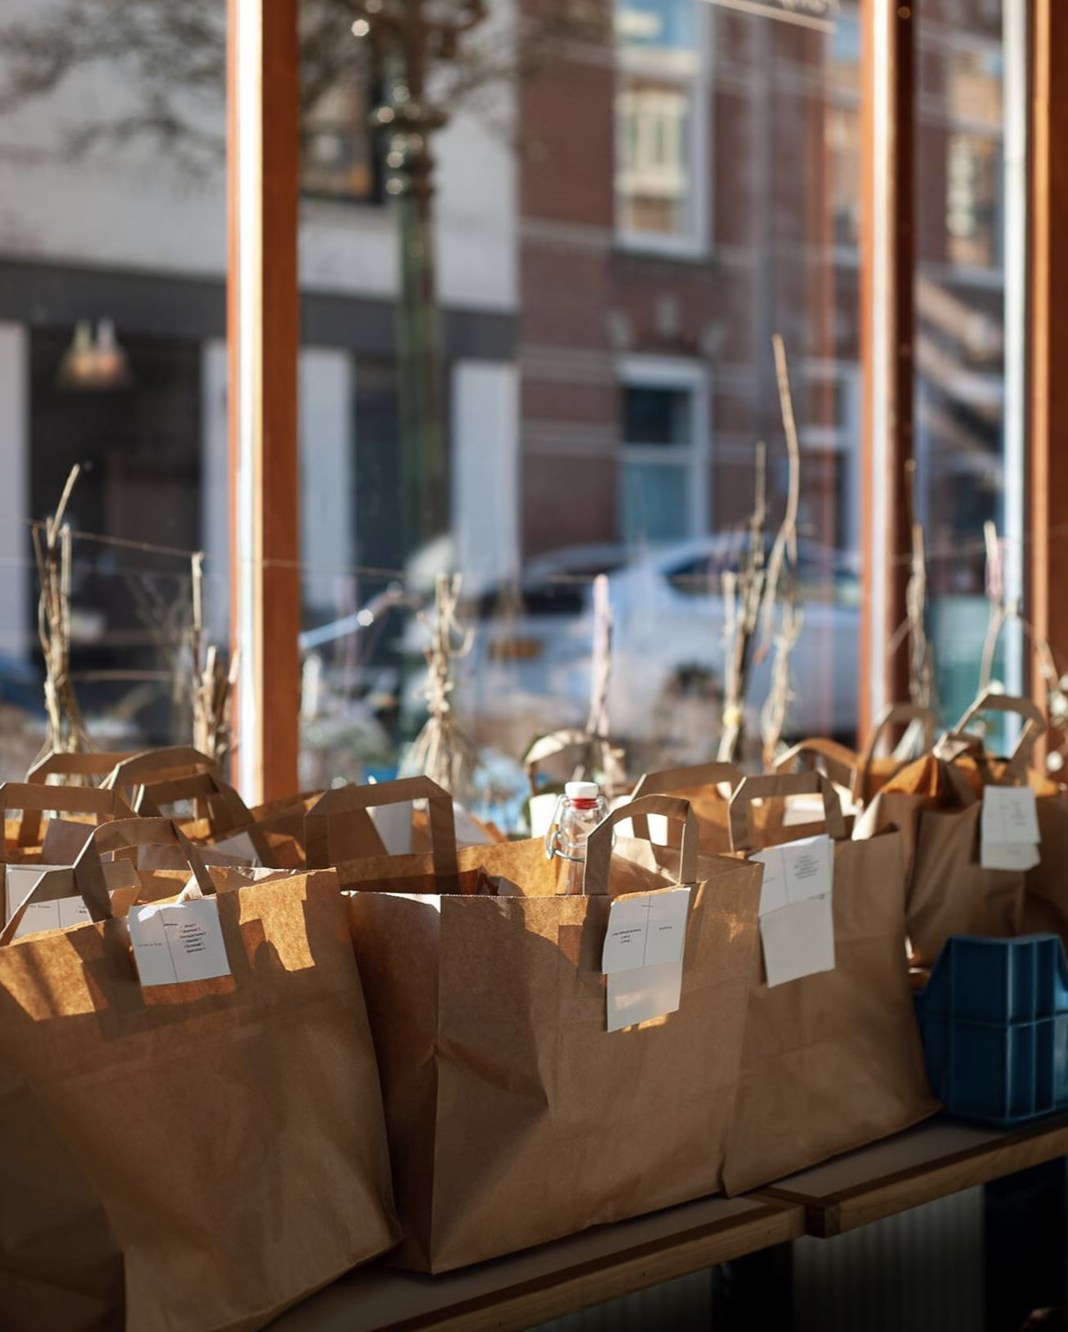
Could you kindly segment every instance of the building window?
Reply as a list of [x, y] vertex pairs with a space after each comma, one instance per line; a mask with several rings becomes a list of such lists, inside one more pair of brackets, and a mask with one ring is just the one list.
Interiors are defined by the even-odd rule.
[[948, 139], [946, 161], [946, 224], [948, 256], [952, 262], [962, 265], [991, 269], [998, 266], [998, 210], [1001, 181], [1001, 164], [998, 143], [988, 138], [968, 133], [954, 133]]
[[692, 363], [635, 357], [622, 368], [622, 451], [620, 471], [620, 537], [625, 544], [633, 545], [683, 539], [707, 531], [709, 523], [708, 478], [708, 393], [702, 369]]
[[622, 243], [637, 248], [696, 253], [707, 247], [708, 103], [704, 81], [705, 7], [699, 0], [617, 0], [616, 27], [619, 62], [616, 98], [616, 226]]

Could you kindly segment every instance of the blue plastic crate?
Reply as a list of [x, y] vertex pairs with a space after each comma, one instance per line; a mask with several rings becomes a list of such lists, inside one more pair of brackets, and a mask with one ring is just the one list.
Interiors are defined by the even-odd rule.
[[955, 935], [946, 942], [924, 991], [915, 999], [932, 1089], [951, 1115], [1004, 1128], [1068, 1107], [1068, 962], [1058, 936], [1036, 935], [1010, 940]]

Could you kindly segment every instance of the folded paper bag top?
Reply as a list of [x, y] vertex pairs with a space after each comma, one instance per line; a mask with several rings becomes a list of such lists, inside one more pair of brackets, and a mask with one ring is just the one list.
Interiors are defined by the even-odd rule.
[[[8, 782], [0, 785], [0, 797], [4, 801], [5, 836], [0, 848], [0, 862], [23, 863], [39, 859], [47, 826], [42, 829], [41, 814], [51, 814], [50, 824], [59, 815], [85, 820], [86, 833], [78, 840], [78, 850], [83, 845], [88, 829], [97, 821], [132, 816], [133, 812], [124, 799], [116, 792], [89, 787], [71, 786], [56, 787], [34, 782], [20, 783]], [[9, 821], [6, 816], [17, 811], [20, 817]]]
[[303, 865], [303, 850], [292, 836], [263, 827], [234, 788], [224, 781], [216, 763], [192, 748], [176, 747], [147, 751], [133, 756], [116, 765], [106, 781], [112, 788], [130, 792], [136, 813], [159, 817], [168, 807], [184, 801], [196, 803], [196, 818], [176, 820], [192, 842], [218, 846], [222, 852], [242, 856], [260, 864], [281, 868], [297, 868]]
[[[947, 936], [959, 933], [1011, 938], [1021, 931], [1027, 888], [1024, 870], [992, 868], [982, 849], [983, 795], [990, 784], [1010, 786], [1027, 781], [1027, 768], [1032, 749], [1045, 727], [1040, 713], [1031, 700], [987, 693], [968, 709], [955, 730], [941, 740], [931, 755], [901, 770], [877, 795], [858, 824], [855, 835], [862, 839], [888, 826], [899, 826], [904, 836], [908, 871], [907, 930], [915, 962], [929, 966], [935, 961]], [[967, 730], [979, 714], [986, 711], [1015, 714], [1026, 722], [1011, 758], [995, 762], [986, 755], [981, 740]], [[1054, 884], [1048, 899], [1055, 902], [1060, 889]]]
[[[802, 774], [746, 778], [731, 800], [730, 825], [734, 852], [745, 855], [763, 845], [783, 845], [781, 831], [762, 835], [751, 819], [752, 800], [772, 801], [796, 795], [821, 795], [833, 852], [833, 966], [769, 988], [758, 962], [752, 976], [738, 1097], [724, 1173], [727, 1192], [739, 1194], [906, 1128], [935, 1111], [937, 1104], [930, 1094], [912, 1004], [905, 958], [905, 880], [900, 834], [891, 831], [864, 842], [847, 841], [837, 793], [822, 774]], [[803, 901], [798, 909], [804, 916], [811, 908]]]
[[883, 786], [908, 764], [909, 760], [893, 756], [879, 757], [876, 753], [880, 740], [891, 727], [898, 726], [920, 730], [922, 737], [922, 752], [929, 752], [934, 745], [936, 722], [930, 709], [915, 704], [896, 703], [888, 705], [876, 722], [862, 751], [853, 751], [835, 741], [820, 737], [806, 739], [793, 746], [776, 764], [775, 773], [784, 775], [796, 770], [800, 765], [822, 771], [840, 790], [854, 812], [865, 807]]
[[136, 819], [99, 828], [74, 869], [94, 922], [0, 947], [0, 1127], [7, 1150], [0, 1157], [0, 1232], [6, 1237], [0, 1291], [5, 1332], [114, 1327], [143, 1332], [253, 1332], [294, 1302], [391, 1245], [396, 1238], [379, 1082], [344, 901], [333, 873], [287, 876], [219, 893], [215, 898], [230, 975], [144, 989], [137, 978], [123, 921], [112, 918], [99, 853], [156, 840], [183, 847], [198, 891], [210, 900], [215, 888], [198, 855], [168, 820]]
[[[676, 768], [643, 775], [635, 788], [634, 797], [658, 792], [671, 794], [689, 801], [700, 821], [700, 851], [706, 855], [729, 854], [731, 850], [730, 819], [730, 798], [743, 779], [741, 771], [726, 763], [713, 762], [686, 768]], [[763, 839], [774, 833], [785, 839], [795, 838], [817, 830], [822, 824], [812, 824], [806, 813], [801, 822], [787, 826], [787, 812], [782, 801], [771, 801], [752, 808], [749, 816], [755, 823]], [[640, 836], [677, 844], [678, 832], [670, 826], [653, 827], [639, 820], [635, 828]]]
[[[352, 928], [382, 1072], [395, 1185], [406, 1241], [393, 1259], [416, 1269], [444, 1271], [719, 1190], [738, 1068], [749, 978], [755, 962], [760, 868], [733, 861], [694, 859], [693, 817], [684, 802], [658, 795], [619, 810], [589, 836], [585, 896], [557, 896], [557, 869], [538, 840], [452, 851], [446, 819], [439, 823], [438, 870], [425, 856], [348, 860], [339, 868], [351, 894]], [[646, 1024], [609, 1032], [603, 952], [612, 905], [626, 894], [669, 894], [690, 878], [679, 1010]], [[671, 865], [631, 858], [612, 838], [615, 822], [645, 813], [680, 819], [688, 828], [682, 872], [676, 850], [658, 849]], [[335, 827], [376, 800], [411, 798], [413, 787], [400, 783], [324, 795], [319, 828], [336, 815]], [[490, 879], [498, 896], [478, 892]]]

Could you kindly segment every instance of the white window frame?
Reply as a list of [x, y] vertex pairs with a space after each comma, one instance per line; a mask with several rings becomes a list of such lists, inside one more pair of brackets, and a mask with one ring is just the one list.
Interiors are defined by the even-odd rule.
[[[613, 168], [613, 181], [616, 242], [622, 249], [679, 258], [697, 258], [707, 256], [710, 246], [711, 193], [713, 180], [710, 81], [710, 6], [702, 0], [691, 0], [695, 11], [696, 49], [691, 58], [686, 52], [659, 51], [617, 44], [616, 77], [613, 106], [615, 154]], [[619, 109], [627, 74], [641, 75], [675, 84], [692, 102], [692, 131], [688, 166], [693, 189], [691, 224], [687, 234], [673, 235], [622, 227], [619, 223], [621, 212], [621, 196], [617, 186], [620, 173]]]
[[711, 396], [708, 370], [705, 365], [688, 359], [638, 354], [622, 358], [617, 364], [617, 380], [621, 388], [685, 389], [691, 396], [690, 444], [674, 446], [630, 444], [622, 433], [618, 452], [620, 468], [617, 495], [617, 512], [622, 518], [623, 470], [627, 462], [677, 466], [689, 469], [687, 528], [679, 532], [680, 539], [704, 536], [710, 531], [711, 470]]

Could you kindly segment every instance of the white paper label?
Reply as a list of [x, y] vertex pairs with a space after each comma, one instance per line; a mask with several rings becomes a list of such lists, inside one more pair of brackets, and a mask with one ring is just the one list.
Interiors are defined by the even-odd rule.
[[17, 940], [25, 936], [50, 930], [62, 929], [81, 924], [91, 920], [88, 908], [81, 897], [68, 897], [49, 901], [31, 903], [25, 910], [13, 937]]
[[[91, 919], [87, 906], [79, 895], [31, 903], [25, 910], [13, 937], [17, 940], [31, 934], [75, 926]], [[6, 866], [6, 920], [10, 918], [35, 888], [45, 874], [54, 870], [64, 870], [69, 874], [69, 867], [35, 864]]]
[[1036, 794], [1030, 787], [1010, 787], [988, 786], [984, 788], [981, 816], [981, 841], [990, 844], [1037, 844], [1041, 837], [1037, 815]]
[[680, 1001], [687, 920], [691, 888], [680, 887], [670, 890], [612, 901], [602, 958], [602, 970], [607, 976], [607, 1030], [611, 1032], [677, 1011]]
[[[4, 923], [9, 922], [18, 907], [34, 889], [39, 881], [46, 873], [59, 869], [69, 870], [69, 866], [36, 863], [24, 865], [5, 865]], [[56, 928], [55, 926], [41, 928]], [[42, 905], [52, 905], [48, 903]]]
[[231, 974], [219, 918], [217, 900], [212, 896], [179, 903], [132, 907], [128, 915], [129, 931], [141, 985], [150, 986], [205, 980]]
[[789, 843], [750, 855], [750, 859], [765, 865], [759, 912], [766, 978], [769, 987], [832, 969], [834, 964], [833, 891], [833, 843], [826, 834]]
[[791, 842], [750, 855], [749, 859], [765, 865], [759, 912], [761, 916], [788, 906], [832, 893], [833, 884], [833, 844], [826, 834]]
[[611, 973], [607, 977], [607, 1030], [611, 1032], [678, 1011], [680, 1004], [683, 966], [681, 960], [637, 969]]
[[614, 900], [611, 904], [608, 925], [602, 957], [602, 971], [607, 974], [681, 962], [684, 950], [686, 925], [691, 890], [687, 886], [671, 890]]
[[771, 987], [835, 968], [832, 894], [828, 894], [801, 901], [762, 915], [760, 921], [767, 985]]
[[1038, 865], [1042, 859], [1038, 843], [1019, 843], [1005, 844], [981, 842], [980, 864], [983, 868], [1016, 871], [1026, 871]]
[[1023, 871], [1030, 869], [1040, 863], [1040, 835], [1035, 792], [1028, 787], [1009, 787], [987, 786], [984, 790], [981, 814], [980, 847], [980, 863], [983, 868]]

